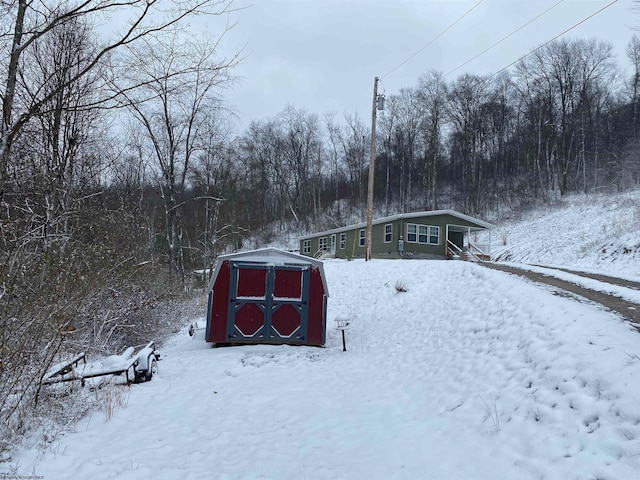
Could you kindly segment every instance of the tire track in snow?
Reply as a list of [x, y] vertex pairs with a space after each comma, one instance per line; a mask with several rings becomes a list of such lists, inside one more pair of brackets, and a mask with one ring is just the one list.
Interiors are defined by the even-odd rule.
[[640, 282], [637, 282], [607, 275], [580, 271], [562, 267], [539, 265], [534, 265], [543, 268], [561, 271], [575, 275], [603, 282], [636, 290], [640, 290]]
[[[631, 322], [636, 329], [640, 331], [640, 305], [612, 295], [599, 291], [587, 288], [568, 281], [540, 273], [515, 267], [482, 261], [481, 265], [491, 269], [505, 272], [523, 277], [537, 283], [542, 283], [585, 298], [593, 302], [603, 305], [608, 309], [620, 315]], [[589, 276], [578, 272], [570, 272], [578, 275]]]

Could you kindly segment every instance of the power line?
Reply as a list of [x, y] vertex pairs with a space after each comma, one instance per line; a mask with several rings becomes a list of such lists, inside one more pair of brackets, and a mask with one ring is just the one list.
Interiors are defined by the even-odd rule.
[[458, 70], [468, 64], [495, 47], [499, 44], [506, 40], [520, 31], [543, 16], [550, 11], [565, 1], [566, 0], [560, 0], [555, 4], [550, 7], [538, 15], [515, 30], [506, 36], [494, 43], [490, 46], [484, 50], [462, 64], [446, 73], [445, 77]]
[[614, 0], [608, 4], [572, 26], [562, 32], [554, 37], [543, 44], [535, 48], [526, 54], [520, 57], [506, 66], [490, 75], [488, 77], [484, 78], [482, 82], [485, 82], [514, 65], [528, 56], [541, 49], [562, 36], [579, 26], [603, 11], [610, 7], [614, 4], [618, 2], [618, 0]]
[[433, 43], [439, 38], [452, 28], [469, 14], [485, 0], [481, 0], [473, 6], [466, 12], [430, 41], [425, 45], [405, 60], [392, 69], [384, 75], [379, 78], [381, 79], [389, 75], [395, 71], [399, 68], [407, 63], [415, 57]]

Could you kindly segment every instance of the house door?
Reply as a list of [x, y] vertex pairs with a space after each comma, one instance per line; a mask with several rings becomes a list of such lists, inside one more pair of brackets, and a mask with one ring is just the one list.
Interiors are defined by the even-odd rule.
[[332, 234], [330, 237], [330, 253], [333, 255], [335, 255], [336, 251], [336, 234]]
[[231, 343], [241, 342], [256, 343], [304, 343], [307, 331], [309, 282], [310, 274], [308, 267], [303, 265], [283, 266], [244, 262], [232, 262], [229, 294], [230, 300], [227, 317], [226, 340]]
[[448, 235], [448, 241], [454, 244], [459, 249], [463, 249], [464, 245], [464, 233], [460, 231], [455, 231], [449, 230]]

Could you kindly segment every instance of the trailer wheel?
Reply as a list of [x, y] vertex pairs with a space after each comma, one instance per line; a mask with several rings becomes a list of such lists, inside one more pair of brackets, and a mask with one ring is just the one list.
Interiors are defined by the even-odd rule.
[[156, 375], [157, 373], [157, 362], [154, 356], [153, 355], [149, 357], [148, 362], [148, 368], [146, 372], [145, 373], [145, 381], [150, 381], [155, 373]]

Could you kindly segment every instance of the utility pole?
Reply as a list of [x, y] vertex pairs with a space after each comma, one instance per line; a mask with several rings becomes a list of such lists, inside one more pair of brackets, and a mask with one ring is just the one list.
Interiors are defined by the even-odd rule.
[[370, 149], [370, 160], [368, 178], [367, 214], [366, 215], [367, 222], [366, 229], [366, 243], [365, 260], [367, 261], [371, 259], [372, 238], [372, 219], [373, 201], [374, 179], [376, 148], [376, 114], [378, 98], [378, 77], [375, 77], [374, 82], [372, 109], [372, 123]]

